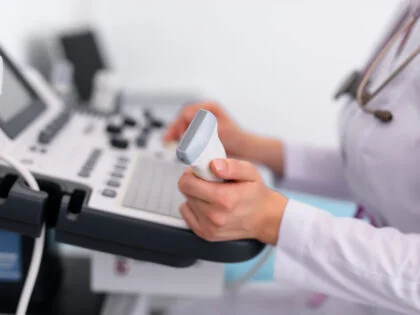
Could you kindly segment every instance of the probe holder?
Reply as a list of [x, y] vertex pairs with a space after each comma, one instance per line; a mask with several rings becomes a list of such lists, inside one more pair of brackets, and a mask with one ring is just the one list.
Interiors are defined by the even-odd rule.
[[0, 167], [0, 229], [9, 231], [34, 238], [39, 236], [41, 231], [42, 225], [46, 217], [46, 206], [48, 195], [46, 192], [42, 191], [37, 192], [32, 190], [11, 171], [6, 172], [4, 167]]

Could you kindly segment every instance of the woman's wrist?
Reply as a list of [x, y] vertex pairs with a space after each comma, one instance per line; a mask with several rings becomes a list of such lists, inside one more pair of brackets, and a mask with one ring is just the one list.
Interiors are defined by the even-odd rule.
[[282, 141], [272, 138], [258, 136], [250, 133], [244, 133], [240, 142], [240, 154], [238, 154], [238, 157], [257, 163], [265, 165], [280, 176], [283, 176], [284, 172], [284, 146]]
[[284, 212], [285, 212], [288, 201], [286, 197], [279, 193], [271, 190], [269, 190], [266, 198], [265, 199], [263, 208], [259, 211], [257, 211], [254, 220], [255, 226], [254, 224], [253, 238], [254, 238], [265, 244], [275, 246], [277, 243], [280, 228]]

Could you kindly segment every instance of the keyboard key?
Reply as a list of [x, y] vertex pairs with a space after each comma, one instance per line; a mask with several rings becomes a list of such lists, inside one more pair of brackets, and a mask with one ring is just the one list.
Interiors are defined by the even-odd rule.
[[[124, 206], [130, 207], [135, 203], [137, 196], [138, 187], [130, 186], [126, 194], [123, 202]], [[140, 185], [141, 177], [144, 174], [141, 174], [142, 168], [138, 167], [136, 167], [133, 172], [132, 177], [133, 175], [133, 178], [130, 183], [132, 185]]]
[[109, 189], [105, 189], [104, 191], [103, 189], [102, 195], [106, 197], [114, 198], [117, 194], [116, 191]]
[[112, 174], [111, 172], [111, 176], [115, 178], [122, 178], [125, 176], [121, 173], [117, 172], [113, 172]]
[[152, 175], [153, 177], [153, 169], [151, 164], [148, 159], [144, 164], [144, 168], [137, 172], [138, 175], [137, 180], [137, 188], [135, 185], [133, 188], [133, 193], [135, 194], [135, 198], [133, 200], [133, 205], [138, 209], [142, 210], [147, 211], [146, 207], [148, 199], [150, 195], [151, 183], [153, 180]]
[[[146, 209], [155, 209], [157, 208], [161, 193], [162, 184], [162, 180], [164, 176], [163, 171], [164, 171], [164, 167], [162, 164], [162, 167], [156, 167], [153, 171], [151, 178], [150, 187], [151, 185], [150, 193], [147, 200]], [[162, 209], [162, 211], [166, 210], [167, 209]]]
[[90, 177], [90, 171], [85, 169], [82, 170], [82, 171], [78, 173], [78, 176], [81, 177], [86, 178]]
[[64, 126], [69, 120], [70, 118], [70, 113], [67, 111], [65, 111], [61, 113], [55, 118], [46, 126], [44, 130], [41, 131], [38, 137], [38, 142], [43, 143], [41, 144], [46, 144], [50, 143], [55, 136]]
[[103, 150], [98, 149], [94, 149], [96, 150], [93, 150], [92, 155], [91, 153], [92, 158], [96, 159], [101, 155], [102, 151]]
[[179, 206], [184, 200], [183, 196], [179, 191], [177, 187], [178, 180], [185, 170], [185, 166], [164, 160], [148, 157], [141, 157], [138, 161], [135, 167], [131, 181], [123, 200], [123, 205], [133, 209], [150, 212], [166, 216], [181, 218], [179, 211]]
[[79, 176], [84, 177], [88, 177], [91, 175], [90, 174], [96, 165], [98, 161], [101, 154], [102, 154], [102, 150], [98, 149], [94, 149], [89, 155], [86, 161], [83, 166], [82, 170], [80, 171]]
[[125, 166], [127, 166], [129, 162], [129, 158], [125, 157], [119, 157], [116, 162], [116, 165]]
[[88, 160], [85, 164], [83, 168], [89, 170], [93, 170], [93, 169], [95, 165], [95, 161]]
[[107, 182], [107, 186], [113, 187], [116, 188], [120, 187], [120, 182], [115, 180], [111, 180]]
[[119, 164], [115, 165], [115, 171], [122, 171], [126, 170], [127, 166], [123, 165], [117, 165]]

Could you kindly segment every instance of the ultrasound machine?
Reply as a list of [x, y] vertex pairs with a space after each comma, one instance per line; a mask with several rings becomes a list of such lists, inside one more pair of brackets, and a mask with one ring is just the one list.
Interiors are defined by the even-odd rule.
[[149, 113], [137, 118], [121, 115], [107, 116], [85, 110], [68, 108], [38, 73], [31, 70], [21, 71], [1, 47], [0, 54], [4, 61], [4, 73], [3, 94], [0, 100], [0, 148], [24, 164], [35, 176], [41, 187], [42, 192], [33, 192], [5, 166], [0, 167], [0, 228], [32, 237], [38, 236], [43, 222], [47, 222], [48, 227], [54, 230], [55, 239], [60, 242], [112, 254], [174, 267], [189, 267], [199, 260], [228, 263], [246, 261], [258, 255], [265, 246], [255, 240], [244, 240], [211, 243], [199, 238], [187, 227], [178, 210], [184, 199], [176, 185], [186, 166], [177, 161], [174, 147], [162, 143], [163, 124]]

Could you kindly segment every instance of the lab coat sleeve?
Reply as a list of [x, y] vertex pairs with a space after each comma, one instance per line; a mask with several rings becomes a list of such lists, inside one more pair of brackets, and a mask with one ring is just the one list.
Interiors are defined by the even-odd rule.
[[276, 188], [285, 189], [328, 197], [351, 201], [353, 200], [345, 179], [344, 168], [341, 157], [338, 150], [330, 149], [322, 149], [308, 146], [304, 146], [285, 144], [284, 169], [284, 177], [275, 176], [275, 184]]
[[386, 308], [408, 314], [420, 314], [420, 234], [404, 234], [393, 228], [375, 228], [364, 221], [351, 218], [338, 218], [322, 210], [294, 200], [289, 200], [281, 223], [276, 251], [275, 276], [277, 281], [292, 282], [307, 289], [359, 303]]

